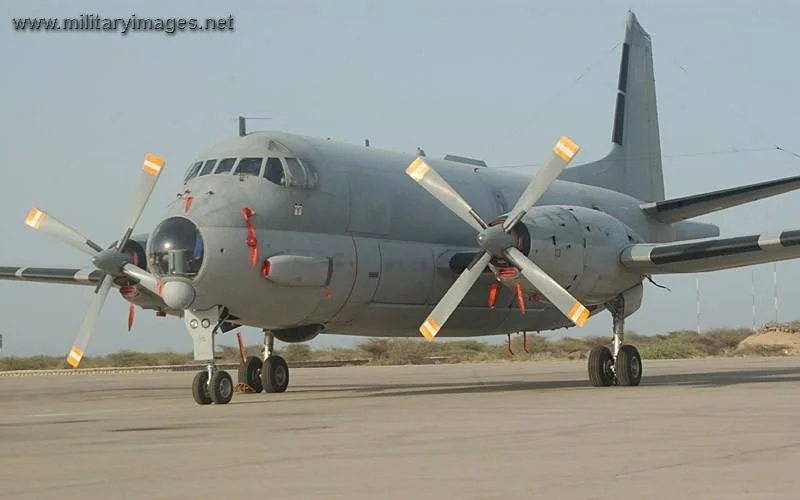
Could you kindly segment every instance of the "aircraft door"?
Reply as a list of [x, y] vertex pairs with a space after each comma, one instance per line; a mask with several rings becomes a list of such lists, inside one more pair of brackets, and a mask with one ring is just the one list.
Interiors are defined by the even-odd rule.
[[317, 236], [321, 240], [313, 243], [315, 248], [325, 248], [323, 256], [330, 261], [330, 276], [328, 286], [319, 292], [315, 309], [305, 320], [306, 323], [319, 323], [326, 324], [345, 306], [355, 279], [357, 258], [354, 245], [349, 237], [329, 237]]
[[431, 289], [434, 274], [433, 247], [428, 244], [401, 242], [384, 242], [379, 245], [381, 267], [379, 284], [375, 296], [375, 302], [384, 304], [425, 305]]
[[370, 238], [352, 237], [353, 261], [348, 265], [353, 271], [349, 289], [344, 292], [347, 296], [346, 302], [332, 317], [330, 321], [333, 324], [345, 324], [356, 318], [373, 299], [380, 279], [380, 254], [377, 240]]

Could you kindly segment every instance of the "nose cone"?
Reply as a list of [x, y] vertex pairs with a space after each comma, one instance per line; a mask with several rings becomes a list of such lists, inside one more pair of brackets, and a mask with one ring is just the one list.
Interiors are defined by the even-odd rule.
[[168, 281], [163, 286], [161, 292], [161, 296], [167, 306], [174, 309], [185, 309], [193, 303], [196, 295], [194, 288], [191, 284], [181, 281]]
[[204, 254], [204, 243], [201, 235], [196, 225], [191, 221], [183, 217], [171, 217], [162, 221], [155, 229], [148, 239], [147, 250], [148, 262], [152, 272], [158, 277], [181, 276], [190, 278], [197, 275], [202, 265]]

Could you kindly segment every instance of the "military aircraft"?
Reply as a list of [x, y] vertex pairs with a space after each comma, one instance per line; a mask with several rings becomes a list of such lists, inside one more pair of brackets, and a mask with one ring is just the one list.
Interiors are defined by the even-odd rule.
[[274, 341], [308, 342], [321, 333], [394, 337], [422, 334], [427, 340], [551, 330], [582, 324], [606, 309], [614, 320], [609, 345], [593, 348], [588, 358], [588, 378], [594, 386], [637, 386], [642, 378], [642, 360], [635, 346], [624, 343], [624, 320], [641, 307], [644, 280], [656, 274], [712, 271], [800, 257], [800, 231], [720, 238], [718, 226], [688, 219], [799, 188], [800, 176], [666, 200], [664, 195], [651, 40], [630, 10], [626, 18], [610, 150], [602, 159], [565, 169], [580, 149], [569, 137], [559, 137], [545, 164], [532, 175], [488, 167], [481, 161], [453, 155], [438, 159], [280, 132], [246, 132], [222, 141], [199, 154], [186, 173], [181, 190], [169, 204], [163, 220], [148, 234], [134, 234], [135, 227], [165, 164], [158, 156], [146, 154], [132, 213], [120, 239], [105, 249], [41, 209], [33, 208], [24, 222], [89, 255], [93, 266], [85, 269], [0, 267], [0, 279], [93, 285], [94, 292], [67, 362], [77, 368], [88, 346], [93, 325], [112, 286], [126, 301], [160, 315], [181, 317], [192, 339], [195, 359], [206, 364], [191, 384], [197, 404], [228, 404], [235, 389], [231, 376], [215, 364], [215, 336], [245, 325], [264, 330], [264, 354], [246, 358], [237, 376], [256, 392], [285, 392], [290, 381], [286, 360], [273, 353]]

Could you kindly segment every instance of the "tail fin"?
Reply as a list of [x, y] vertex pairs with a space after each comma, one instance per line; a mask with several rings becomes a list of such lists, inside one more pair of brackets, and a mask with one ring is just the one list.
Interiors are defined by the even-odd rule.
[[608, 155], [597, 161], [565, 170], [560, 178], [606, 188], [627, 194], [644, 201], [659, 201], [665, 199], [662, 169], [660, 143], [651, 41], [650, 35], [642, 28], [633, 12], [627, 11], [626, 28], [621, 60], [612, 134], [612, 148]]

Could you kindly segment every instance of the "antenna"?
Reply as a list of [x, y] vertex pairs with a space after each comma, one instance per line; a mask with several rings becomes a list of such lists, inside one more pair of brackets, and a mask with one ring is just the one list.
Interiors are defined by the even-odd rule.
[[701, 333], [700, 326], [700, 312], [701, 314], [700, 305], [700, 281], [699, 274], [696, 274], [696, 330], [699, 335]]
[[756, 302], [756, 293], [755, 274], [755, 270], [751, 268], [751, 282], [752, 304], [752, 327], [754, 331], [757, 329]]
[[774, 298], [774, 304], [775, 322], [777, 325], [779, 317], [778, 311], [778, 290], [777, 267], [777, 263], [773, 261], [773, 276]]
[[247, 117], [240, 115], [238, 118], [238, 134], [241, 138], [246, 135], [246, 120], [270, 120], [273, 118], [267, 117]]

